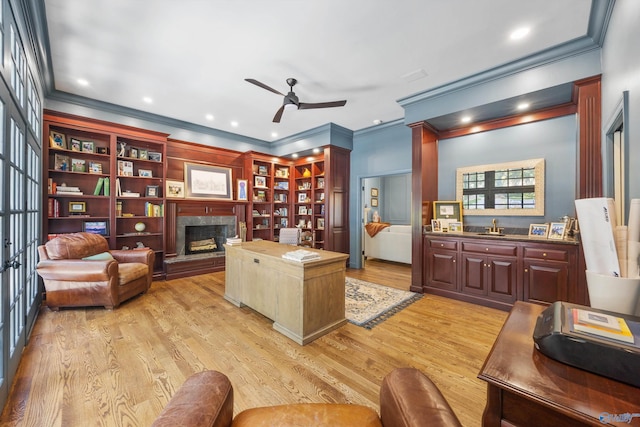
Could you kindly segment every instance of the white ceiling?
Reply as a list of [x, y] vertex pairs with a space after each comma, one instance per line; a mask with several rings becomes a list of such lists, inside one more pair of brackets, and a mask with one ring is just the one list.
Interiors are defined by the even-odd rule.
[[[505, 64], [587, 34], [591, 2], [587, 0], [296, 0], [117, 0], [103, 1], [71, 0], [45, 0], [54, 82], [56, 90], [268, 141], [276, 140], [332, 122], [352, 130], [370, 127], [375, 119], [387, 122], [402, 118], [404, 113], [396, 100]], [[346, 107], [285, 112], [280, 124], [272, 123], [273, 116], [282, 104], [282, 97], [244, 81], [252, 77], [285, 94], [287, 77], [299, 80], [294, 90], [302, 102], [314, 103], [347, 99]], [[530, 27], [530, 36], [516, 43], [508, 35], [521, 25]], [[90, 84], [81, 87], [76, 80], [85, 78]], [[142, 101], [145, 95], [153, 99], [151, 105]]]

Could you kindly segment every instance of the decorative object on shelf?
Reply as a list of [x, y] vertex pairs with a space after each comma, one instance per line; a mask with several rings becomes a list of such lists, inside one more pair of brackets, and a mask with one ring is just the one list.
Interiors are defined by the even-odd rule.
[[132, 158], [138, 158], [138, 149], [133, 147], [131, 147], [129, 151], [129, 157]]
[[127, 143], [126, 142], [118, 141], [117, 146], [118, 153], [116, 154], [120, 157], [125, 157], [126, 153], [126, 147]]
[[117, 162], [117, 171], [119, 176], [133, 176], [133, 162], [129, 161], [119, 160]]
[[146, 227], [145, 223], [141, 222], [137, 222], [134, 226], [135, 230], [140, 233], [144, 232], [146, 228]]
[[138, 171], [138, 175], [141, 177], [153, 177], [153, 174], [151, 170], [143, 169], [139, 169]]
[[94, 153], [95, 151], [95, 146], [94, 142], [90, 141], [83, 141], [82, 144], [82, 150], [83, 152]]
[[434, 232], [440, 232], [442, 231], [440, 223], [440, 221], [435, 219], [432, 219], [431, 222], [431, 231]]
[[148, 197], [159, 197], [159, 186], [157, 185], [147, 185], [146, 187], [145, 196]]
[[69, 156], [65, 155], [57, 154], [57, 152], [54, 156], [54, 168], [55, 170], [64, 171], [69, 171], [70, 167], [70, 160]]
[[69, 212], [71, 215], [76, 214], [84, 214], [86, 211], [86, 203], [82, 201], [71, 201], [73, 202], [69, 202]]
[[71, 138], [70, 141], [70, 147], [71, 151], [82, 151], [82, 141], [79, 140], [75, 138]]
[[89, 165], [89, 173], [98, 174], [102, 174], [102, 164], [97, 162], [90, 162]]
[[98, 146], [97, 148], [96, 146], [96, 152], [99, 154], [103, 154], [108, 155], [109, 153], [109, 148], [107, 147]]
[[108, 236], [108, 225], [107, 221], [85, 221], [83, 224], [83, 231], [85, 232], [97, 234], [104, 236]]
[[311, 172], [308, 168], [304, 168], [303, 171], [302, 176], [305, 177], [311, 177]]
[[52, 148], [65, 149], [67, 148], [66, 143], [66, 138], [64, 134], [54, 131], [50, 131], [50, 145]]
[[148, 160], [148, 150], [144, 149], [140, 149], [138, 158], [141, 160]]
[[266, 178], [263, 176], [255, 176], [255, 180], [254, 183], [255, 187], [264, 188], [266, 188]]
[[162, 153], [149, 151], [148, 154], [148, 159], [152, 161], [162, 162]]
[[303, 203], [307, 201], [308, 197], [306, 193], [299, 193], [298, 196], [298, 203]]
[[166, 198], [185, 198], [184, 182], [171, 180], [166, 180]]
[[186, 187], [186, 198], [193, 198], [233, 200], [231, 183], [232, 177], [232, 172], [231, 168], [220, 167], [184, 162], [184, 171]]
[[240, 201], [247, 201], [248, 199], [247, 186], [248, 188], [248, 180], [244, 179], [238, 179], [237, 182], [237, 200]]
[[86, 161], [83, 159], [71, 159], [71, 170], [74, 172], [86, 172]]

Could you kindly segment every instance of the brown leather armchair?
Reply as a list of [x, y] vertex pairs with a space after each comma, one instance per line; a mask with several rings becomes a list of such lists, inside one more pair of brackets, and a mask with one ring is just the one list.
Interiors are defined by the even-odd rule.
[[293, 404], [247, 409], [233, 417], [233, 388], [228, 378], [222, 373], [215, 371], [204, 371], [189, 377], [172, 398], [151, 427], [159, 427], [179, 426], [186, 427], [264, 427], [268, 426], [289, 427], [297, 426], [368, 427], [401, 427], [440, 426], [461, 427], [460, 422], [439, 390], [431, 380], [417, 369], [411, 368], [398, 368], [389, 373], [383, 380], [380, 392], [380, 416], [374, 410], [366, 406], [351, 404]]
[[61, 307], [102, 306], [108, 309], [112, 309], [124, 301], [148, 290], [152, 282], [155, 254], [151, 249], [137, 250], [109, 250], [108, 243], [104, 236], [82, 232], [61, 235], [38, 247], [40, 260], [36, 268], [38, 273], [43, 279], [46, 292], [46, 303], [53, 310], [57, 310]]

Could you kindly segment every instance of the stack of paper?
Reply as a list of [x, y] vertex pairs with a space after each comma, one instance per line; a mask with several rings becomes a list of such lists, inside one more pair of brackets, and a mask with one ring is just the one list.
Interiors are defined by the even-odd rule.
[[241, 238], [238, 238], [237, 236], [233, 238], [228, 238], [226, 239], [226, 243], [230, 245], [240, 245], [242, 242]]
[[301, 249], [300, 250], [292, 251], [286, 253], [282, 255], [283, 258], [300, 262], [320, 259], [320, 255], [318, 253]]

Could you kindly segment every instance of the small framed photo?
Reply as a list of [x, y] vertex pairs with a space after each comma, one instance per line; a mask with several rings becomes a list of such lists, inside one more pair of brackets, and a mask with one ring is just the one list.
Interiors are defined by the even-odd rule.
[[158, 152], [149, 151], [148, 154], [148, 159], [154, 161], [161, 162], [162, 160], [162, 153]]
[[431, 231], [434, 232], [440, 232], [442, 231], [440, 223], [440, 221], [435, 219], [432, 219], [431, 222]]
[[266, 177], [262, 176], [255, 176], [254, 187], [266, 188]]
[[248, 180], [244, 179], [238, 179], [237, 182], [237, 200], [240, 201], [248, 201], [248, 194], [247, 190], [248, 184]]
[[133, 176], [133, 162], [129, 161], [119, 160], [117, 161], [118, 175], [119, 176]]
[[549, 226], [549, 224], [530, 224], [529, 232], [528, 236], [529, 238], [546, 239], [548, 234]]
[[463, 231], [463, 227], [461, 222], [450, 222], [449, 225], [449, 232], [456, 233], [456, 232], [460, 233]]
[[138, 176], [143, 177], [153, 177], [152, 170], [140, 169], [138, 171]]
[[144, 149], [140, 149], [138, 152], [138, 158], [141, 160], [148, 160], [148, 150]]
[[50, 131], [50, 146], [53, 148], [65, 149], [67, 148], [66, 143], [66, 138], [64, 134], [54, 131]]
[[185, 198], [185, 186], [183, 181], [166, 180], [166, 191], [165, 193], [167, 198]]
[[378, 188], [371, 188], [371, 197], [378, 197]]
[[107, 147], [102, 146], [98, 146], [97, 148], [96, 146], [96, 152], [100, 154], [109, 154], [109, 148]]
[[71, 159], [71, 168], [72, 172], [86, 172], [86, 161], [83, 159]]
[[72, 214], [82, 214], [86, 212], [86, 202], [80, 201], [71, 201], [73, 202], [69, 202], [69, 213]]
[[83, 231], [85, 232], [102, 235], [103, 236], [108, 236], [108, 225], [107, 221], [85, 221], [83, 224]]
[[324, 226], [325, 222], [324, 218], [318, 218], [317, 221], [317, 228], [320, 229], [324, 229]]
[[307, 207], [305, 206], [300, 206], [299, 209], [298, 214], [301, 215], [306, 215], [307, 213]]
[[89, 162], [89, 173], [96, 174], [102, 174], [102, 164], [97, 162]]
[[70, 147], [71, 151], [82, 151], [82, 141], [79, 140], [75, 138], [71, 138], [70, 141]]
[[298, 193], [298, 203], [305, 203], [307, 199], [307, 193]]
[[146, 187], [145, 196], [148, 197], [159, 197], [159, 186], [157, 185], [147, 185]]
[[133, 147], [131, 147], [129, 151], [129, 157], [132, 158], [138, 158], [138, 149]]
[[552, 222], [549, 228], [548, 239], [555, 240], [564, 240], [567, 230], [566, 223], [562, 222]]
[[371, 198], [371, 206], [374, 207], [378, 207], [378, 198]]
[[83, 141], [82, 144], [82, 150], [83, 152], [94, 153], [95, 151], [95, 146], [94, 142], [90, 141]]

